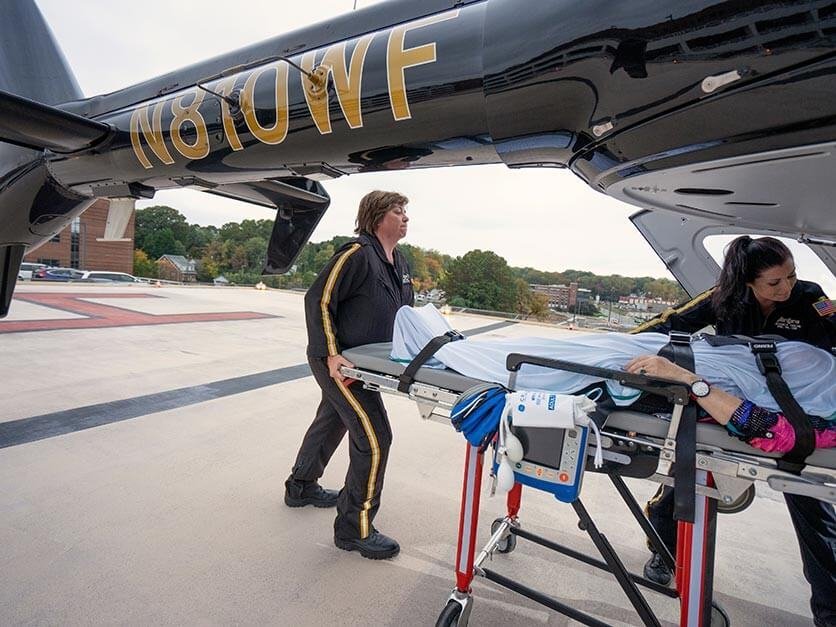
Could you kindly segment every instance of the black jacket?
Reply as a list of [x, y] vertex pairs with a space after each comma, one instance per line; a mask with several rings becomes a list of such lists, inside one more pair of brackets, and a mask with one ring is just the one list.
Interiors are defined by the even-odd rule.
[[741, 314], [733, 319], [718, 319], [712, 306], [710, 297], [715, 288], [710, 289], [691, 300], [672, 309], [668, 309], [659, 316], [634, 329], [634, 333], [651, 331], [665, 333], [674, 330], [692, 333], [713, 324], [717, 334], [724, 335], [742, 334], [747, 335], [778, 335], [787, 339], [805, 342], [830, 351], [836, 346], [836, 314], [822, 315], [814, 304], [824, 305], [828, 298], [817, 283], [799, 280], [795, 285], [788, 300], [782, 303], [777, 303], [775, 309], [765, 318], [752, 293], [748, 290]]
[[410, 271], [405, 258], [398, 249], [394, 249], [394, 265], [388, 262], [382, 246], [375, 236], [362, 235], [341, 247], [322, 270], [305, 296], [305, 307], [308, 342], [307, 352], [310, 357], [325, 357], [341, 353], [345, 349], [361, 345], [392, 340], [395, 314], [401, 306], [414, 304], [414, 295]]

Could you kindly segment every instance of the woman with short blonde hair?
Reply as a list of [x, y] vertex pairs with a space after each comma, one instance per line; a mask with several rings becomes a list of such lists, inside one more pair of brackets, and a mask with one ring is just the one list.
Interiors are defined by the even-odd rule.
[[375, 190], [367, 194], [361, 199], [358, 210], [355, 229], [355, 233], [359, 234], [364, 233], [370, 235], [374, 235], [375, 229], [387, 212], [396, 207], [402, 208], [408, 204], [408, 198], [403, 195], [396, 192], [390, 192]]

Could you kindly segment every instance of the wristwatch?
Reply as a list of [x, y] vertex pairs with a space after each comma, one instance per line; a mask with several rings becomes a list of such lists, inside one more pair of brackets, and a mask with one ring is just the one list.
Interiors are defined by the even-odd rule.
[[690, 391], [692, 396], [696, 398], [702, 398], [706, 397], [710, 394], [711, 388], [710, 384], [703, 379], [698, 379], [690, 384]]

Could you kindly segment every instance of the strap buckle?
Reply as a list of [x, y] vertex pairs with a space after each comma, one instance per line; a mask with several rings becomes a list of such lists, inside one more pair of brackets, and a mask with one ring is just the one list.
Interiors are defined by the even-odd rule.
[[424, 363], [437, 352], [440, 347], [450, 342], [465, 339], [464, 335], [454, 330], [448, 330], [442, 335], [437, 336], [431, 339], [411, 361], [399, 377], [398, 391], [402, 393], [408, 393], [417, 372]]
[[761, 374], [765, 376], [768, 373], [773, 372], [780, 375], [782, 371], [776, 352], [777, 348], [775, 342], [751, 342], [749, 345], [751, 352], [755, 355], [756, 363]]
[[692, 341], [692, 335], [686, 332], [671, 330], [669, 333], [669, 341], [671, 344], [684, 345], [690, 345]]

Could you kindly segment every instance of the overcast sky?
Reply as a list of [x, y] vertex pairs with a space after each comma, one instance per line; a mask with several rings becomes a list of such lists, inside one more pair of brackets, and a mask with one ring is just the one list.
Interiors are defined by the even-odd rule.
[[[636, 209], [592, 190], [567, 170], [511, 170], [503, 166], [475, 166], [467, 167], [345, 176], [325, 184], [333, 203], [311, 239], [319, 241], [351, 232], [358, 199], [372, 188], [400, 191], [410, 197], [410, 243], [457, 256], [476, 248], [494, 250], [514, 266], [531, 266], [546, 270], [584, 269], [603, 274], [671, 276], [627, 218]], [[122, 0], [36, 0], [65, 54], [86, 97], [113, 91], [143, 80], [351, 10], [354, 0], [307, 0], [303, 2], [252, 0], [241, 3], [206, 0], [145, 0], [141, 2]], [[180, 210], [191, 223], [218, 225], [247, 218], [274, 219], [273, 211], [199, 192], [182, 190], [158, 193], [153, 202], [142, 202], [137, 205], [167, 204]], [[370, 0], [358, 0], [359, 8], [374, 3]]]

